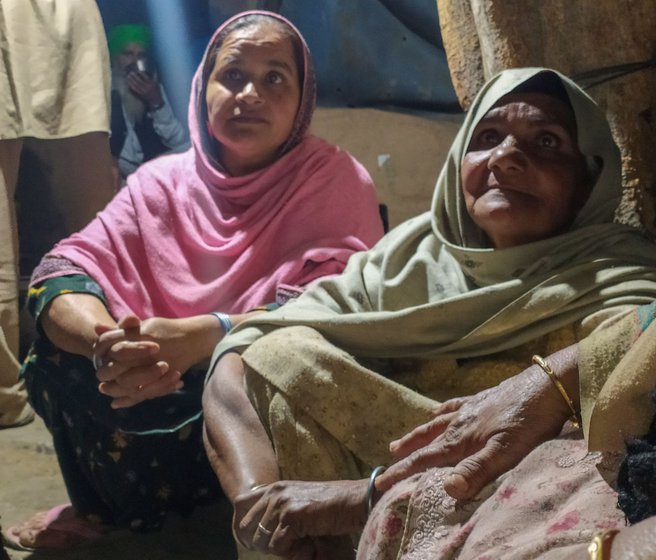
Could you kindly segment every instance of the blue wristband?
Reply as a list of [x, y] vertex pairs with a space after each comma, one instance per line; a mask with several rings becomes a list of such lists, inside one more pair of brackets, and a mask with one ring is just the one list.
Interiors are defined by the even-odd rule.
[[221, 326], [224, 331], [224, 334], [227, 334], [233, 327], [232, 322], [228, 314], [220, 312], [211, 312], [210, 314], [215, 316], [218, 320]]

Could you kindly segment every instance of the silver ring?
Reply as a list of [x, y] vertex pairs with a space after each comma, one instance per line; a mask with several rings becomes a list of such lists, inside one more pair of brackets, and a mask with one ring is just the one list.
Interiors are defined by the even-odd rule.
[[260, 523], [258, 523], [258, 530], [265, 535], [270, 537], [273, 533], [273, 531], [269, 530]]
[[104, 364], [101, 357], [94, 353], [93, 356], [92, 362], [95, 369], [97, 372], [102, 366], [103, 368]]

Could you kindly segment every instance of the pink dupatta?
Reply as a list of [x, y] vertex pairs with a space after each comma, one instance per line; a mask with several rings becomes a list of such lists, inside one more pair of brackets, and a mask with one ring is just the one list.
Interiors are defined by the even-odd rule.
[[[301, 102], [292, 135], [283, 148], [283, 155], [267, 168], [242, 177], [228, 176], [216, 161], [206, 129], [203, 70], [218, 34], [241, 13], [217, 30], [194, 77], [189, 114], [192, 148], [185, 153], [163, 156], [140, 167], [109, 205], [84, 229], [57, 244], [45, 258], [64, 258], [82, 269], [103, 287], [111, 314], [117, 318], [131, 311], [143, 319], [150, 316], [184, 317], [216, 310], [237, 313], [274, 301], [279, 288], [304, 286], [318, 277], [339, 273], [352, 253], [370, 248], [383, 234], [374, 187], [367, 171], [349, 154], [306, 133], [314, 106], [315, 83], [308, 51], [303, 40], [305, 65]], [[77, 272], [63, 268], [54, 273], [34, 274], [33, 284], [54, 276]], [[269, 13], [295, 30], [287, 20]]]

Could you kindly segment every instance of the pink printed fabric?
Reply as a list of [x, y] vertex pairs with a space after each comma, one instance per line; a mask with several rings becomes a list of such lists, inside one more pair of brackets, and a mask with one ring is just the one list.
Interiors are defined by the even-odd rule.
[[600, 458], [599, 453], [588, 453], [584, 439], [556, 439], [543, 444], [527, 456], [516, 468], [487, 487], [475, 500], [457, 503], [444, 492], [442, 484], [448, 469], [432, 469], [401, 482], [385, 494], [372, 512], [361, 538], [357, 560], [527, 560], [531, 559], [556, 560], [567, 556], [587, 543], [602, 529], [625, 526], [623, 513], [618, 509], [616, 492], [602, 479], [597, 468]]
[[[183, 317], [213, 311], [240, 312], [274, 301], [277, 289], [303, 286], [317, 278], [341, 272], [351, 254], [370, 248], [383, 234], [375, 189], [367, 171], [350, 154], [306, 133], [314, 106], [315, 84], [306, 46], [303, 90], [296, 123], [279, 159], [266, 168], [242, 177], [229, 176], [215, 159], [218, 147], [208, 135], [205, 108], [204, 68], [209, 52], [215, 47], [220, 28], [215, 34], [196, 73], [190, 103], [189, 119], [192, 148], [185, 153], [163, 156], [141, 167], [112, 201], [86, 228], [59, 243], [47, 256], [64, 258], [81, 268], [102, 286], [115, 319], [131, 311], [139, 316]], [[31, 279], [33, 284], [51, 277], [80, 271], [63, 269]]]

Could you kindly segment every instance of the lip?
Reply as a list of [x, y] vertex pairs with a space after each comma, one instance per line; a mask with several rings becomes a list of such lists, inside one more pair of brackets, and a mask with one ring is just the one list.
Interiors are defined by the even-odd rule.
[[266, 119], [258, 116], [250, 115], [237, 115], [239, 116], [234, 116], [229, 119], [229, 121], [234, 123], [241, 124], [265, 124], [267, 123]]
[[532, 191], [521, 187], [505, 184], [501, 184], [496, 182], [491, 184], [486, 185], [485, 192], [497, 191], [502, 192], [509, 192], [532, 196], [535, 194]]

